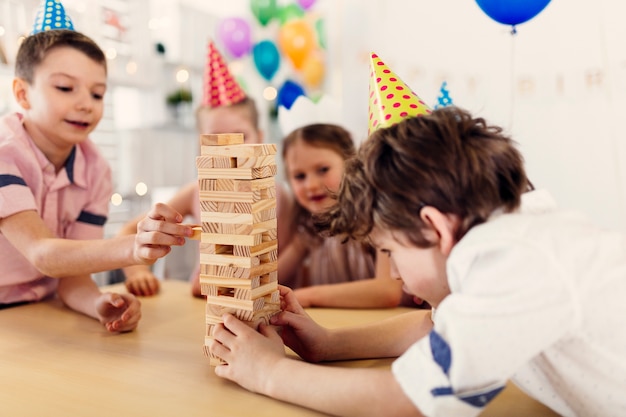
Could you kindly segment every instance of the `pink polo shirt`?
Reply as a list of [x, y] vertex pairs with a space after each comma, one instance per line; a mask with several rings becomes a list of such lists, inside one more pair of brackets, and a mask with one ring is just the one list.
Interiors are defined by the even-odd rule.
[[[56, 173], [54, 167], [34, 143], [22, 125], [22, 114], [14, 113], [0, 117], [0, 219], [27, 210], [35, 210], [54, 234], [60, 238], [83, 239], [99, 239], [103, 237], [103, 227], [107, 217], [110, 197], [112, 193], [111, 171], [107, 162], [89, 139], [75, 146], [63, 169]], [[44, 276], [37, 270], [0, 233], [0, 304], [40, 300], [56, 291], [57, 279]]]

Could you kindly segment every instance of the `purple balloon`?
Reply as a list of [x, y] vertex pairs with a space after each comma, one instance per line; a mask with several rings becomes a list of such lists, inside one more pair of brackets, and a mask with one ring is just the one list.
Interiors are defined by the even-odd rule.
[[239, 58], [250, 52], [252, 46], [250, 26], [247, 21], [242, 18], [236, 17], [223, 19], [219, 24], [217, 30], [217, 35], [229, 53], [235, 58]]
[[305, 10], [309, 9], [315, 2], [317, 0], [297, 0], [298, 4]]

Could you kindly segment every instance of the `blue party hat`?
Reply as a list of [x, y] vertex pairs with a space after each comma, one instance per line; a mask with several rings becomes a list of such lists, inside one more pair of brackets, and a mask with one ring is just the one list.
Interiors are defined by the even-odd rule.
[[60, 1], [56, 0], [43, 0], [41, 3], [36, 15], [35, 21], [31, 35], [41, 32], [52, 30], [61, 29], [74, 30], [73, 24], [70, 18], [66, 13], [64, 7]]
[[435, 109], [436, 109], [453, 105], [453, 102], [449, 94], [449, 92], [447, 88], [447, 82], [445, 81], [441, 84], [439, 96], [437, 98], [437, 103], [434, 108]]

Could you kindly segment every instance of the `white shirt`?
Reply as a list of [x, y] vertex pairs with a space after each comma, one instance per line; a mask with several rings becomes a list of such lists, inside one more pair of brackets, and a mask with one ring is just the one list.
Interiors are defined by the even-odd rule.
[[432, 333], [415, 344], [392, 365], [393, 373], [405, 392], [426, 416], [475, 416], [503, 388], [509, 378], [527, 393], [563, 416], [611, 416], [626, 415], [626, 272], [626, 238], [619, 234], [599, 229], [579, 214], [546, 210], [547, 205], [536, 200], [551, 201], [545, 193], [534, 192], [525, 197], [523, 213], [494, 214], [487, 223], [474, 227], [454, 248], [448, 260], [447, 269], [451, 293], [438, 307]]

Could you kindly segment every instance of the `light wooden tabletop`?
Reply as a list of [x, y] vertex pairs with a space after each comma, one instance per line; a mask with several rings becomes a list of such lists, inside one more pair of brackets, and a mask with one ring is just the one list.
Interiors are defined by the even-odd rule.
[[[158, 296], [141, 299], [143, 316], [137, 331], [116, 335], [108, 334], [97, 321], [68, 310], [56, 301], [16, 307], [0, 311], [0, 414], [8, 416], [84, 416], [97, 417], [126, 416], [139, 417], [182, 416], [267, 417], [286, 416], [319, 416], [323, 414], [251, 393], [232, 383], [216, 377], [202, 352], [205, 331], [204, 316], [205, 301], [191, 297], [189, 283], [173, 281], [163, 281], [162, 292]], [[557, 415], [527, 397], [511, 385], [484, 411], [484, 416], [553, 416]], [[408, 309], [357, 310], [310, 309], [310, 314], [320, 323], [330, 327], [364, 323], [402, 313]], [[331, 366], [364, 367], [389, 367], [391, 359], [338, 362]], [[109, 287], [123, 292], [123, 286]]]

